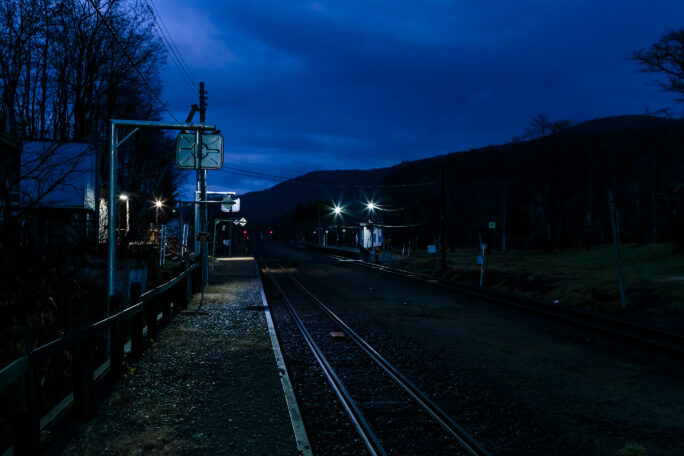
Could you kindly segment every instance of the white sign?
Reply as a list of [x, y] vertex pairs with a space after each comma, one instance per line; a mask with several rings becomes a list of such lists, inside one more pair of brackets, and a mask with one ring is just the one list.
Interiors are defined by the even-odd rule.
[[233, 194], [229, 194], [222, 200], [221, 205], [221, 212], [234, 213], [240, 212], [240, 198], [233, 198]]
[[195, 169], [197, 164], [200, 169], [222, 169], [224, 156], [223, 137], [219, 134], [204, 134], [200, 135], [201, 149], [200, 156], [196, 157], [195, 133], [180, 133], [176, 139], [176, 163], [179, 168], [186, 169]]

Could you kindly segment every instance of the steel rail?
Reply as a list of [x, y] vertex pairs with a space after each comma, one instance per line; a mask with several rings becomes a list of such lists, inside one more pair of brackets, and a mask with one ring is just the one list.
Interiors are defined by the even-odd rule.
[[329, 308], [289, 272], [279, 265], [281, 269], [292, 281], [304, 293], [317, 305], [365, 352], [412, 397], [432, 416], [433, 416], [448, 433], [457, 440], [463, 449], [473, 456], [487, 456], [491, 454], [463, 428], [457, 423], [433, 401], [409, 380], [354, 331]]
[[[386, 452], [357, 405], [348, 392], [332, 367], [306, 328], [301, 318], [280, 286], [273, 274], [268, 274], [278, 292], [284, 301], [298, 328], [329, 382], [357, 430], [366, 447], [371, 455], [378, 456], [386, 456]], [[258, 262], [268, 269], [265, 261], [259, 258]]]
[[554, 319], [623, 339], [667, 353], [679, 358], [684, 358], [684, 336], [616, 319], [590, 313], [579, 309], [575, 309], [507, 292], [478, 287], [473, 285], [461, 284], [431, 277], [424, 274], [389, 266], [377, 265], [361, 260], [352, 260], [327, 253], [324, 254], [341, 262], [338, 258], [371, 269], [392, 274], [451, 291], [495, 302], [520, 309], [544, 317]]

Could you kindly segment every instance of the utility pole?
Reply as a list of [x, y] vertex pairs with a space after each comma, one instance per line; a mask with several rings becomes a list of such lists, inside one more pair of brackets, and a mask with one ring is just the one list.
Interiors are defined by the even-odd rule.
[[[200, 198], [202, 202], [203, 208], [200, 215], [201, 219], [200, 223], [202, 232], [207, 233], [208, 231], [208, 211], [206, 202], [207, 200], [207, 170], [197, 170], [201, 173], [200, 180]], [[208, 248], [207, 241], [202, 241], [201, 245], [202, 265], [202, 279], [205, 286], [208, 282]], [[199, 87], [199, 107], [200, 123], [203, 124], [206, 120], [206, 92], [204, 88], [204, 82], [200, 82]], [[199, 142], [197, 146], [198, 155], [202, 154], [201, 136], [199, 135]]]
[[627, 307], [627, 303], [624, 280], [622, 261], [620, 247], [619, 234], [617, 225], [616, 214], [613, 192], [611, 188], [608, 189], [611, 220], [612, 230], [615, 249], [617, 274], [619, 285], [620, 300], [623, 309]]
[[445, 240], [446, 228], [446, 222], [445, 211], [446, 207], [445, 194], [445, 169], [443, 166], [441, 169], [441, 199], [440, 232], [441, 230], [440, 239], [440, 245], [441, 267], [442, 271], [446, 269], [446, 244]]
[[503, 206], [502, 241], [502, 247], [501, 249], [502, 253], [506, 253], [506, 239], [507, 217], [507, 194], [506, 187], [504, 187], [503, 194]]

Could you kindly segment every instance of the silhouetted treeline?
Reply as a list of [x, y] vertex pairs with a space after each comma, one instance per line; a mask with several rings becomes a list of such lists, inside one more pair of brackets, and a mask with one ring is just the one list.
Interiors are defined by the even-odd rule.
[[[107, 178], [106, 146], [107, 122], [110, 118], [159, 120], [163, 104], [153, 92], [161, 93], [160, 69], [166, 57], [166, 50], [154, 31], [154, 20], [144, 3], [128, 0], [15, 0], [0, 2], [0, 129], [22, 140], [81, 141], [95, 145], [98, 155], [98, 170], [103, 183]], [[150, 200], [162, 197], [169, 202], [177, 187], [178, 170], [174, 167], [174, 142], [161, 132], [149, 130], [135, 135], [119, 149], [119, 181], [121, 192], [131, 195], [130, 206], [134, 231], [145, 225], [155, 217], [148, 209]], [[2, 168], [0, 199], [5, 202], [18, 181], [31, 178], [20, 170], [18, 161], [15, 166], [6, 165]], [[68, 185], [68, 175], [59, 184]], [[12, 226], [6, 219], [5, 226]]]
[[[263, 224], [274, 224], [279, 216], [284, 236], [294, 237], [297, 230], [308, 235], [317, 224], [318, 205], [306, 207], [307, 203], [353, 202], [355, 206], [345, 218], [347, 223], [358, 222], [369, 215], [361, 211], [360, 200], [373, 199], [389, 209], [406, 208], [401, 211], [380, 211], [372, 218], [389, 226], [422, 225], [402, 228], [387, 228], [386, 236], [401, 243], [417, 239], [419, 244], [432, 243], [439, 234], [440, 202], [440, 170], [445, 169], [447, 246], [477, 245], [481, 235], [496, 248], [501, 248], [505, 239], [508, 248], [545, 248], [550, 250], [612, 241], [607, 189], [612, 189], [616, 198], [620, 234], [622, 242], [681, 241], [684, 236], [681, 219], [684, 187], [684, 121], [650, 116], [626, 116], [598, 119], [573, 126], [566, 122], [551, 122], [539, 115], [531, 123], [525, 135], [508, 144], [449, 154], [377, 170], [317, 172], [280, 184], [269, 190], [246, 195], [242, 200], [245, 211], [257, 211], [272, 218], [259, 220], [259, 214], [254, 213], [249, 216]], [[337, 224], [324, 210], [322, 221], [324, 226]], [[382, 184], [387, 187], [357, 188], [353, 184]], [[420, 182], [433, 184], [421, 186], [400, 186]], [[495, 222], [496, 229], [488, 229], [489, 222]], [[335, 187], [335, 183], [347, 184]]]

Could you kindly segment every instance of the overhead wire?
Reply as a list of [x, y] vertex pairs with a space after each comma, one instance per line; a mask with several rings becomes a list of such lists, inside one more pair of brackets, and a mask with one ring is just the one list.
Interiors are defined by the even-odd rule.
[[[166, 82], [181, 98], [185, 98], [188, 94], [184, 94], [179, 90], [168, 80], [166, 80]], [[155, 27], [155, 33], [156, 35], [167, 50], [168, 50], [168, 46], [164, 43], [164, 40]], [[183, 76], [183, 82], [184, 80], [187, 84], [188, 82], [187, 76], [186, 78], [182, 72], [181, 71], [181, 76]], [[174, 65], [180, 70], [177, 63], [174, 60]]]
[[293, 184], [312, 185], [341, 188], [403, 188], [425, 186], [435, 185], [440, 183], [440, 181], [431, 181], [418, 183], [398, 184], [355, 184], [328, 182], [312, 181], [304, 179], [300, 177], [288, 177], [265, 173], [227, 166], [226, 167], [225, 163], [221, 171], [244, 176], [258, 178], [283, 182], [288, 181]]
[[179, 71], [185, 82], [187, 82], [191, 89], [194, 90], [199, 86], [194, 80], [192, 75], [184, 64], [184, 61], [180, 52], [175, 45], [173, 39], [163, 23], [163, 19], [155, 8], [147, 0], [143, 0], [149, 11], [155, 26], [155, 32], [164, 46], [169, 52], [172, 58], [172, 61]]
[[170, 43], [176, 51], [180, 61], [188, 76], [189, 76], [195, 87], [199, 87], [199, 83], [197, 79], [189, 69], [189, 67], [182, 54], [176, 44], [166, 25], [153, 0], [149, 0], [160, 22], [166, 33], [169, 38]]
[[376, 204], [374, 208], [374, 209], [386, 212], [400, 212], [415, 206], [419, 204], [418, 203], [417, 201], [406, 206], [399, 208], [394, 208], [396, 209], [391, 208], [383, 207]]
[[110, 25], [93, 0], [88, 0], [88, 1], [102, 21], [105, 26], [110, 32], [115, 41], [118, 43], [121, 49], [131, 65], [134, 67], [138, 74], [143, 80], [152, 94], [167, 112], [174, 121], [179, 122], [178, 120], [169, 109], [164, 101], [160, 97], [147, 78], [129, 54], [124, 45], [118, 37], [114, 29]]
[[266, 165], [252, 161], [248, 161], [230, 156], [229, 158], [231, 162], [237, 162], [255, 166], [259, 166], [261, 167], [265, 166], [269, 168], [278, 169], [294, 173], [301, 173], [297, 175], [300, 175], [306, 174], [303, 172], [289, 168], [282, 167], [270, 164]]
[[374, 224], [374, 226], [377, 226], [383, 228], [393, 228], [391, 229], [400, 228], [407, 228], [425, 225], [426, 223], [427, 222], [422, 222], [420, 223], [404, 225], [394, 225]]

